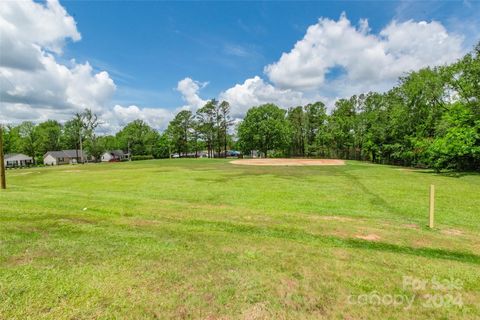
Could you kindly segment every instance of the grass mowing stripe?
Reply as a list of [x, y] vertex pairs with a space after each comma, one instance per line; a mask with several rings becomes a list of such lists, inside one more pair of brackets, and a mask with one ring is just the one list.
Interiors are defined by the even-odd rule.
[[373, 250], [413, 255], [422, 257], [451, 260], [475, 264], [480, 264], [480, 255], [476, 255], [471, 253], [434, 248], [417, 248], [406, 246], [401, 246], [393, 244], [355, 239], [344, 239], [337, 237], [311, 234], [299, 229], [269, 228], [265, 228], [252, 225], [227, 223], [228, 222], [197, 220], [184, 220], [177, 223], [188, 225], [196, 226], [200, 229], [206, 228], [211, 231], [217, 231], [267, 237], [300, 241], [308, 243], [316, 243], [334, 247], [349, 248]]
[[[468, 173], [452, 175], [351, 161], [340, 167], [259, 167], [235, 166], [222, 159], [175, 159], [56, 167], [11, 171], [7, 173], [10, 188], [0, 194], [0, 319], [109, 319], [118, 318], [141, 319], [243, 319], [247, 318], [308, 319], [459, 319], [476, 320], [480, 318], [480, 237], [480, 175]], [[373, 292], [383, 295], [402, 295], [418, 297], [409, 309], [388, 305], [350, 304], [349, 295], [359, 296]], [[417, 291], [402, 287], [402, 279], [405, 275], [423, 281], [453, 279], [460, 281], [462, 287], [455, 292], [426, 289]], [[464, 306], [425, 307], [423, 297], [429, 295], [460, 294]], [[436, 185], [436, 229], [430, 230], [425, 227], [428, 219], [428, 188], [431, 183]]]

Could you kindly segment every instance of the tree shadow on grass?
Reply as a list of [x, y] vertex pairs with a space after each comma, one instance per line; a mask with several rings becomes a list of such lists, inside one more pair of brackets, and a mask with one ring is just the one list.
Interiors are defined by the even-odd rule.
[[350, 171], [363, 169], [363, 167], [353, 165], [323, 166], [291, 166], [287, 165], [283, 166], [266, 166], [244, 165], [232, 164], [229, 162], [236, 159], [229, 159], [229, 161], [215, 163], [213, 162], [205, 163], [203, 167], [198, 167], [196, 166], [188, 169], [197, 172], [214, 172], [221, 176], [219, 177], [213, 177], [199, 178], [199, 181], [206, 181], [223, 183], [228, 182], [232, 182], [236, 179], [268, 176], [275, 178], [286, 179], [296, 181], [312, 177], [331, 176], [343, 176], [346, 171]]
[[421, 173], [424, 174], [434, 175], [438, 176], [456, 178], [460, 178], [468, 176], [480, 176], [480, 172], [474, 171], [465, 171], [461, 172], [455, 171], [446, 171], [436, 172], [432, 170], [416, 170], [415, 172]]
[[379, 195], [372, 191], [363, 183], [361, 181], [357, 176], [348, 172], [344, 172], [344, 176], [349, 179], [350, 182], [364, 193], [367, 197], [370, 203], [386, 211], [398, 214], [403, 216], [406, 214], [397, 208], [398, 207], [393, 206], [383, 198]]
[[205, 227], [210, 230], [259, 236], [299, 241], [302, 242], [321, 244], [332, 247], [348, 248], [379, 251], [393, 253], [405, 254], [428, 258], [450, 260], [480, 265], [480, 256], [471, 253], [435, 248], [418, 248], [380, 242], [349, 238], [345, 239], [337, 237], [313, 234], [297, 229], [273, 228], [269, 228], [243, 224], [239, 224], [217, 221], [195, 220], [187, 220], [180, 223], [195, 227]]

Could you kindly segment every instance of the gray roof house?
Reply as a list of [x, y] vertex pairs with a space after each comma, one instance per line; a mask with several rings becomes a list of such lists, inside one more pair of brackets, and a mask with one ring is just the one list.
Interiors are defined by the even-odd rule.
[[4, 164], [6, 168], [21, 167], [29, 166], [33, 164], [33, 158], [21, 153], [14, 153], [10, 154], [5, 154], [4, 159]]
[[104, 152], [101, 157], [101, 161], [103, 162], [116, 161], [121, 161], [126, 160], [129, 158], [129, 154], [121, 150], [110, 150], [105, 152]]
[[83, 153], [79, 150], [72, 149], [70, 150], [53, 151], [49, 151], [44, 155], [44, 159], [43, 161], [45, 165], [54, 165], [69, 164], [78, 163], [84, 161], [90, 160], [90, 159], [84, 150]]

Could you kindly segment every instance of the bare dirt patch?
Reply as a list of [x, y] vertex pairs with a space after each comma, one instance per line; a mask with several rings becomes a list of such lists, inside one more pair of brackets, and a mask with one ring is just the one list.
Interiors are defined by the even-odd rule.
[[346, 217], [334, 216], [320, 216], [317, 218], [322, 220], [339, 221], [343, 221], [341, 222], [350, 221], [354, 221], [354, 219]]
[[26, 249], [24, 252], [18, 255], [12, 256], [7, 259], [7, 264], [11, 265], [12, 266], [17, 266], [28, 265], [34, 262], [35, 260], [44, 258], [48, 258], [53, 257], [52, 253], [44, 249]]
[[357, 235], [356, 238], [365, 240], [370, 241], [376, 241], [381, 239], [380, 236], [379, 236], [375, 234], [370, 234], [366, 235]]
[[243, 314], [242, 318], [248, 320], [252, 320], [269, 319], [271, 315], [270, 315], [268, 311], [267, 304], [264, 302], [257, 302], [257, 303], [251, 306], [243, 312]]
[[345, 165], [345, 161], [336, 159], [295, 159], [273, 158], [262, 158], [260, 159], [241, 159], [232, 161], [229, 163], [240, 165], [268, 166], [317, 166], [340, 165]]
[[61, 218], [60, 221], [77, 224], [94, 224], [97, 223], [93, 220], [88, 219], [79, 217], [63, 217], [65, 218]]
[[463, 234], [464, 233], [460, 230], [454, 229], [444, 229], [446, 230], [441, 230], [441, 233], [448, 235], [459, 236]]

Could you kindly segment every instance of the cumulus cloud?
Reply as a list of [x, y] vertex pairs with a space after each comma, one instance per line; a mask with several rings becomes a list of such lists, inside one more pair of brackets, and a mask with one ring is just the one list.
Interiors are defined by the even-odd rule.
[[6, 1], [0, 3], [0, 26], [2, 33], [0, 40], [2, 59], [0, 59], [0, 94], [2, 98], [0, 105], [0, 116], [3, 121], [14, 120], [23, 120], [42, 121], [48, 118], [63, 119], [71, 117], [72, 113], [88, 108], [100, 113], [105, 103], [109, 101], [115, 89], [115, 84], [106, 71], [96, 73], [88, 62], [81, 64], [77, 63], [73, 60], [64, 65], [57, 61], [57, 56], [62, 53], [62, 48], [68, 40], [76, 41], [80, 40], [81, 36], [76, 27], [75, 21], [56, 0], [50, 0], [43, 4], [27, 1]]
[[5, 1], [0, 3], [0, 28], [2, 31], [2, 58], [0, 61], [0, 65], [4, 66], [29, 70], [40, 67], [42, 67], [38, 60], [42, 57], [42, 50], [47, 50], [60, 54], [67, 38], [76, 41], [80, 40], [81, 36], [76, 27], [75, 21], [56, 0], [48, 0], [45, 5], [29, 1]]
[[188, 77], [187, 77], [179, 81], [177, 85], [177, 89], [182, 95], [183, 100], [187, 103], [182, 109], [197, 110], [196, 109], [200, 108], [205, 105], [206, 101], [199, 97], [199, 90], [209, 84], [207, 82], [203, 83], [195, 81]]
[[194, 112], [199, 108], [205, 105], [207, 101], [202, 99], [199, 95], [199, 90], [209, 84], [196, 81], [188, 77], [177, 82], [177, 90], [181, 93], [182, 97], [186, 104], [174, 109], [146, 107], [140, 107], [135, 105], [125, 106], [117, 104], [113, 108], [105, 110], [101, 115], [102, 122], [101, 129], [103, 132], [110, 133], [119, 131], [124, 126], [130, 122], [139, 119], [144, 121], [149, 125], [154, 128], [161, 131], [167, 128], [170, 121], [174, 118], [175, 114], [182, 110], [190, 110]]
[[102, 122], [101, 129], [105, 132], [110, 133], [119, 131], [124, 126], [130, 122], [139, 119], [144, 121], [152, 127], [159, 130], [164, 130], [168, 125], [169, 121], [173, 119], [174, 115], [173, 111], [162, 108], [143, 108], [133, 105], [125, 107], [116, 104], [112, 109], [105, 112], [101, 115]]
[[232, 115], [235, 117], [242, 117], [250, 107], [268, 103], [274, 103], [282, 107], [286, 108], [302, 104], [307, 101], [304, 97], [302, 92], [296, 91], [289, 89], [279, 89], [266, 82], [258, 76], [254, 76], [256, 77], [245, 80], [243, 84], [238, 84], [220, 94], [219, 99], [228, 101], [232, 107]]
[[410, 20], [402, 22], [392, 21], [377, 34], [372, 34], [367, 19], [360, 20], [358, 26], [353, 26], [344, 13], [337, 21], [326, 18], [319, 19], [318, 23], [309, 27], [304, 37], [296, 43], [291, 51], [283, 54], [278, 61], [266, 66], [264, 71], [271, 83], [257, 76], [248, 79], [222, 92], [218, 98], [230, 102], [234, 116], [241, 118], [249, 107], [271, 102], [285, 108], [321, 100], [332, 108], [336, 99], [373, 90], [382, 91], [390, 89], [402, 74], [428, 66], [434, 66], [453, 62], [464, 54], [462, 37], [448, 32], [442, 24], [436, 21], [428, 22], [423, 21], [417, 22]]
[[[383, 29], [377, 35], [370, 33], [367, 20], [361, 20], [358, 27], [351, 24], [346, 15], [342, 14], [338, 21], [325, 18], [319, 19], [318, 23], [309, 27], [304, 37], [294, 45], [293, 49], [287, 53], [283, 53], [278, 61], [265, 67], [265, 74], [278, 88], [299, 90], [304, 92], [315, 91], [328, 96], [345, 96], [362, 91], [373, 90], [384, 90], [393, 85], [399, 76], [406, 72], [429, 66], [439, 65], [455, 61], [464, 53], [462, 46], [463, 37], [448, 33], [444, 26], [437, 21], [427, 22], [423, 21], [417, 22], [411, 20], [402, 22], [393, 21]], [[344, 72], [337, 76], [333, 71], [340, 69]]]
[[[296, 43], [290, 51], [282, 54], [279, 60], [264, 67], [265, 80], [258, 76], [247, 79], [220, 93], [217, 99], [230, 101], [233, 117], [242, 118], [249, 107], [271, 102], [285, 108], [320, 100], [331, 106], [335, 99], [371, 90], [386, 91], [406, 72], [428, 66], [439, 65], [452, 62], [464, 54], [462, 37], [451, 33], [439, 22], [392, 21], [379, 32], [373, 35], [367, 20], [361, 20], [356, 27], [343, 15], [336, 21], [324, 17], [308, 28], [303, 38]], [[149, 107], [109, 105], [117, 86], [106, 71], [96, 72], [88, 62], [78, 63], [74, 60], [60, 64], [59, 58], [65, 45], [70, 41], [79, 41], [81, 37], [74, 20], [56, 0], [47, 0], [46, 4], [29, 1], [0, 1], [0, 48], [1, 52], [0, 67], [0, 121], [43, 121], [48, 119], [67, 120], [75, 113], [89, 107], [98, 114], [103, 122], [102, 131], [113, 133], [129, 122], [140, 118], [155, 128], [163, 130], [177, 111], [184, 109], [195, 111], [206, 103], [199, 93], [208, 83], [196, 81], [187, 77], [178, 82], [176, 89], [181, 94], [185, 104], [174, 110]], [[225, 53], [239, 57], [245, 56], [245, 48], [230, 45], [225, 47]]]

